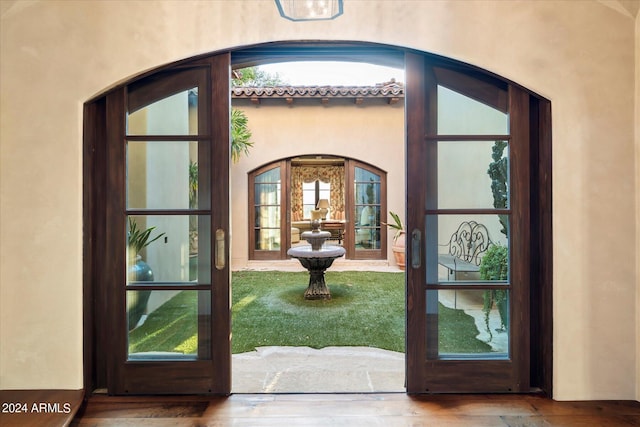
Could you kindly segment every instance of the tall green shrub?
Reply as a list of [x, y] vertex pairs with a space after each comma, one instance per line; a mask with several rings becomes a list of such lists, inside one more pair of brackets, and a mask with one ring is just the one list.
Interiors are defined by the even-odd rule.
[[[507, 208], [508, 202], [508, 158], [503, 156], [504, 151], [507, 146], [507, 141], [497, 140], [492, 147], [492, 160], [494, 161], [489, 164], [489, 168], [487, 172], [491, 179], [491, 189], [493, 194], [494, 204], [494, 208]], [[506, 215], [499, 215], [499, 219], [502, 227], [501, 232], [507, 237], [507, 222], [508, 220]]]
[[[508, 250], [505, 246], [499, 245], [492, 245], [483, 256], [480, 267], [480, 276], [482, 280], [493, 281], [503, 281], [508, 279]], [[489, 313], [495, 305], [498, 309], [501, 321], [501, 327], [495, 331], [502, 332], [507, 331], [508, 323], [508, 305], [507, 290], [497, 289], [485, 290], [483, 297], [484, 301], [483, 307], [483, 311], [485, 315], [485, 324], [491, 340], [493, 335], [489, 326]]]

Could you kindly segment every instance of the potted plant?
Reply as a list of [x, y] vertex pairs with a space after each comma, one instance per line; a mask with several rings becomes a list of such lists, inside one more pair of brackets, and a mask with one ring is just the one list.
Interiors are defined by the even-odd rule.
[[397, 231], [394, 233], [392, 249], [397, 264], [400, 269], [403, 270], [405, 269], [405, 241], [406, 241], [404, 225], [398, 214], [391, 211], [389, 213], [393, 220], [393, 223], [382, 223]]
[[[156, 227], [151, 227], [144, 230], [139, 229], [137, 223], [131, 218], [129, 218], [127, 240], [128, 278], [129, 282], [150, 281], [154, 280], [153, 273], [150, 267], [142, 258], [141, 251], [155, 241], [161, 237], [166, 233], [162, 233], [151, 239], [151, 234]], [[146, 310], [147, 304], [151, 291], [136, 291], [128, 293], [127, 298], [128, 327], [130, 331], [135, 327]]]

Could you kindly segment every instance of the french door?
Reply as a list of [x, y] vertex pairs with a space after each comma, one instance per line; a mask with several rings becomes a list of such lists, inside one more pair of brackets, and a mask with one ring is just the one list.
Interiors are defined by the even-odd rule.
[[[406, 159], [406, 309], [407, 323], [406, 372], [408, 393], [469, 392], [526, 392], [538, 386], [550, 393], [552, 376], [551, 161], [550, 104], [519, 87], [459, 63], [419, 53], [385, 48], [335, 47], [294, 46], [287, 58], [302, 59], [320, 54], [377, 61], [381, 58], [405, 59]], [[230, 55], [225, 53], [180, 64], [119, 87], [85, 105], [85, 178], [84, 204], [85, 240], [85, 386], [88, 391], [104, 388], [111, 394], [229, 394], [231, 390], [229, 231], [229, 165]], [[287, 51], [279, 46], [235, 52], [237, 65]], [[376, 230], [370, 226], [351, 230], [346, 238], [354, 239]], [[263, 190], [272, 188], [274, 180], [265, 178]], [[387, 207], [379, 205], [382, 222]]]
[[530, 249], [529, 95], [521, 89], [484, 75], [462, 74], [455, 68], [428, 61], [425, 56], [408, 53], [406, 57], [407, 159], [407, 385], [409, 393], [468, 392], [527, 392], [530, 387], [529, 309]]
[[105, 283], [108, 309], [98, 321], [110, 333], [100, 339], [107, 354], [107, 388], [110, 394], [214, 393], [227, 395], [230, 391], [230, 298], [228, 250], [229, 230], [229, 54], [221, 54], [200, 62], [142, 79], [112, 92], [106, 98], [107, 134], [107, 200], [105, 261], [108, 265]]

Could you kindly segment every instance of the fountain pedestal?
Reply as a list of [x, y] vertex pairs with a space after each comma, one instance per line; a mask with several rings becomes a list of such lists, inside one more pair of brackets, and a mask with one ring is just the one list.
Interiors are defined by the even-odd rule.
[[326, 284], [324, 276], [326, 269], [330, 267], [335, 259], [345, 255], [345, 249], [340, 246], [333, 246], [323, 247], [324, 241], [331, 236], [330, 232], [319, 231], [319, 222], [315, 221], [312, 225], [312, 231], [302, 232], [301, 237], [311, 244], [308, 246], [293, 247], [288, 250], [288, 255], [299, 260], [303, 267], [307, 269], [310, 275], [309, 284], [304, 294], [304, 298], [312, 300], [319, 299], [331, 299], [330, 291]]

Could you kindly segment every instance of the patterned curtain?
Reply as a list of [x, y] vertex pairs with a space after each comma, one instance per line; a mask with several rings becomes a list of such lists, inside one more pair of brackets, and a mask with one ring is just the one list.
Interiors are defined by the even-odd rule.
[[344, 166], [294, 166], [291, 168], [292, 174], [291, 199], [292, 213], [292, 221], [303, 221], [303, 183], [308, 183], [318, 181], [330, 184], [330, 214], [331, 218], [341, 220], [345, 218], [345, 209], [344, 184], [345, 170]]

